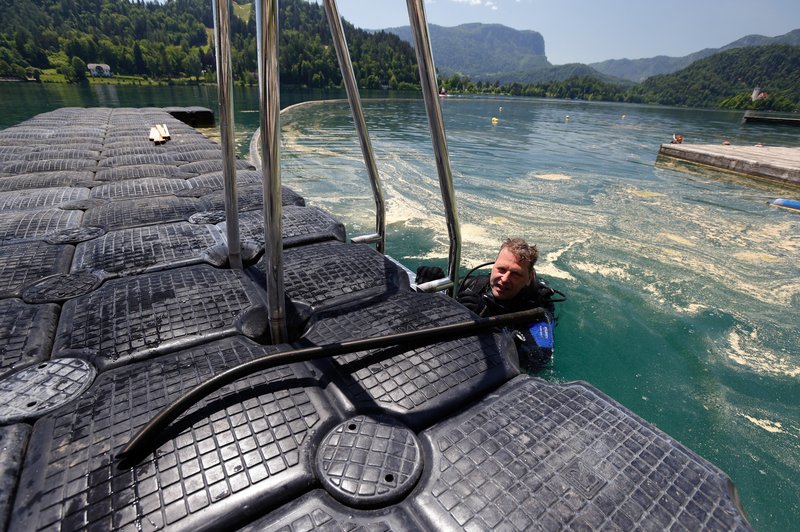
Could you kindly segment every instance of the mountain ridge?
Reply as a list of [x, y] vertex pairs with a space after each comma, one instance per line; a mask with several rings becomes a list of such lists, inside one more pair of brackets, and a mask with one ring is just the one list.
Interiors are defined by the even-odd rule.
[[738, 48], [779, 44], [800, 45], [800, 29], [796, 29], [782, 35], [771, 37], [755, 34], [745, 36], [719, 48], [706, 48], [687, 55], [678, 57], [662, 55], [649, 58], [631, 59], [611, 59], [600, 62], [587, 64], [587, 65], [604, 74], [636, 82], [641, 82], [652, 76], [677, 72], [697, 61], [723, 51]]
[[[429, 24], [429, 32], [435, 61], [441, 76], [449, 76], [454, 74], [465, 75], [475, 79], [500, 80], [509, 72], [524, 71], [545, 67], [552, 67], [545, 55], [545, 43], [542, 34], [532, 30], [518, 30], [499, 24], [468, 23], [452, 27]], [[374, 31], [383, 31], [397, 35], [403, 40], [414, 44], [409, 25]], [[469, 47], [469, 53], [463, 52]]]
[[[544, 37], [532, 30], [518, 30], [499, 24], [471, 23], [448, 27], [430, 24], [431, 42], [437, 67], [441, 76], [446, 77], [456, 74], [478, 81], [521, 82], [536, 82], [567, 79], [574, 72], [595, 77], [606, 82], [626, 84], [642, 82], [652, 76], [677, 72], [700, 60], [720, 52], [736, 48], [781, 44], [800, 45], [800, 28], [782, 35], [771, 37], [755, 34], [745, 36], [719, 48], [706, 48], [681, 57], [662, 55], [648, 58], [630, 59], [610, 59], [602, 62], [553, 65], [546, 58]], [[378, 30], [397, 35], [403, 40], [413, 44], [409, 25]], [[534, 33], [542, 43], [533, 45], [522, 38]], [[496, 45], [494, 50], [482, 49], [489, 45]], [[468, 49], [470, 54], [463, 53]]]

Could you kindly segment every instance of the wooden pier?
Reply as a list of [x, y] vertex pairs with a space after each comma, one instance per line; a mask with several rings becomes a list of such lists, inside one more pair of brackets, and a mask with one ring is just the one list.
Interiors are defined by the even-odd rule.
[[783, 125], [800, 126], [800, 116], [794, 116], [780, 115], [765, 113], [760, 113], [748, 111], [743, 117], [743, 123], [753, 123], [774, 124]]
[[800, 185], [800, 148], [698, 144], [662, 144], [658, 155], [687, 161], [725, 171], [774, 181]]

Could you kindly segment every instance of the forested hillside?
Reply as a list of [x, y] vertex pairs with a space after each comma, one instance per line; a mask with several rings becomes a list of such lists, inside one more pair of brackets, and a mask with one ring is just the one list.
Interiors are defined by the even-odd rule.
[[[742, 109], [747, 108], [767, 109], [783, 111], [800, 111], [800, 46], [782, 45], [770, 45], [757, 47], [732, 49], [695, 62], [688, 67], [674, 74], [655, 76], [630, 89], [630, 100], [643, 102], [694, 107], [708, 107]], [[751, 94], [756, 85], [769, 93], [769, 98], [755, 102], [751, 102]]]
[[[0, 0], [0, 78], [36, 79], [46, 68], [49, 76], [57, 70], [69, 81], [79, 81], [87, 75], [87, 63], [107, 63], [116, 76], [135, 75], [156, 79], [213, 81], [215, 68], [211, 0], [167, 0], [163, 3], [122, 0]], [[457, 73], [442, 77], [441, 84], [452, 92], [505, 94], [590, 100], [605, 100], [698, 107], [800, 111], [800, 46], [785, 44], [730, 49], [698, 61], [674, 74], [654, 76], [633, 87], [581, 65], [518, 70], [513, 78], [482, 79], [475, 82]], [[280, 1], [280, 71], [282, 84], [315, 87], [336, 87], [342, 83], [323, 7], [303, 0]], [[372, 33], [344, 24], [359, 87], [405, 89], [419, 87], [413, 48], [396, 35], [385, 32]], [[231, 22], [234, 78], [247, 83], [255, 83], [257, 66], [255, 24], [251, 6], [241, 1]], [[542, 37], [532, 32], [514, 45], [531, 49], [534, 59], [546, 63]], [[768, 98], [753, 102], [750, 97], [755, 86], [769, 93]], [[485, 25], [467, 25], [465, 31], [486, 30]], [[476, 49], [462, 50], [464, 56], [479, 53]]]
[[[138, 0], [0, 0], [0, 77], [37, 77], [42, 69], [56, 68], [71, 80], [76, 81], [84, 77], [87, 63], [106, 63], [115, 74], [134, 74], [157, 78], [213, 78], [215, 63], [211, 29], [213, 25], [211, 0], [166, 0], [163, 4]], [[280, 62], [282, 83], [319, 87], [338, 86], [341, 80], [323, 7], [300, 0], [281, 0], [280, 5]], [[414, 51], [396, 36], [382, 32], [372, 34], [345, 23], [345, 31], [352, 54], [354, 68], [361, 87], [370, 88], [385, 86], [400, 88], [418, 85]], [[254, 82], [257, 69], [255, 19], [233, 17], [231, 21], [233, 75], [241, 81]]]
[[637, 82], [641, 82], [654, 75], [675, 73], [696, 61], [726, 50], [745, 47], [764, 46], [774, 44], [800, 45], [800, 29], [775, 37], [769, 37], [758, 35], [749, 35], [735, 41], [717, 49], [709, 48], [681, 57], [658, 56], [650, 58], [634, 59], [613, 59], [588, 65], [596, 70], [607, 75], [621, 78]]
[[[800, 112], [800, 46], [772, 45], [767, 46], [729, 50], [701, 60], [674, 74], [655, 76], [638, 85], [628, 86], [599, 79], [597, 75], [586, 75], [579, 70], [569, 79], [529, 83], [514, 82], [501, 84], [497, 83], [474, 82], [463, 76], [455, 75], [441, 79], [448, 92], [462, 92], [480, 94], [509, 94], [522, 96], [660, 104], [677, 106], [734, 109], [752, 109], [791, 112]], [[768, 98], [751, 101], [752, 90], [757, 86], [769, 94]]]

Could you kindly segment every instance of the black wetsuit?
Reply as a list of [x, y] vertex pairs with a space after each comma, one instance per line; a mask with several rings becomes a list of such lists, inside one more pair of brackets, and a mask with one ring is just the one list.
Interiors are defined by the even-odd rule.
[[[499, 315], [541, 307], [547, 311], [547, 322], [552, 325], [554, 318], [554, 305], [550, 298], [555, 292], [543, 282], [535, 278], [533, 282], [512, 299], [507, 301], [496, 301], [492, 294], [488, 275], [466, 277], [457, 294], [457, 300], [465, 306], [480, 316], [486, 317]], [[530, 371], [540, 371], [552, 357], [552, 336], [549, 343], [536, 341], [532, 329], [539, 326], [535, 323], [511, 327], [510, 331], [514, 337], [519, 355], [520, 366]], [[552, 335], [552, 327], [548, 327], [548, 334]]]

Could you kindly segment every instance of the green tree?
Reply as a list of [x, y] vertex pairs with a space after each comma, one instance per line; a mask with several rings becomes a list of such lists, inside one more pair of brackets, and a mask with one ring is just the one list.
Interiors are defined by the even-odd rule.
[[79, 82], [87, 80], [87, 66], [85, 62], [79, 57], [76, 56], [71, 58], [70, 64], [72, 73], [72, 78], [69, 80], [72, 82]]

